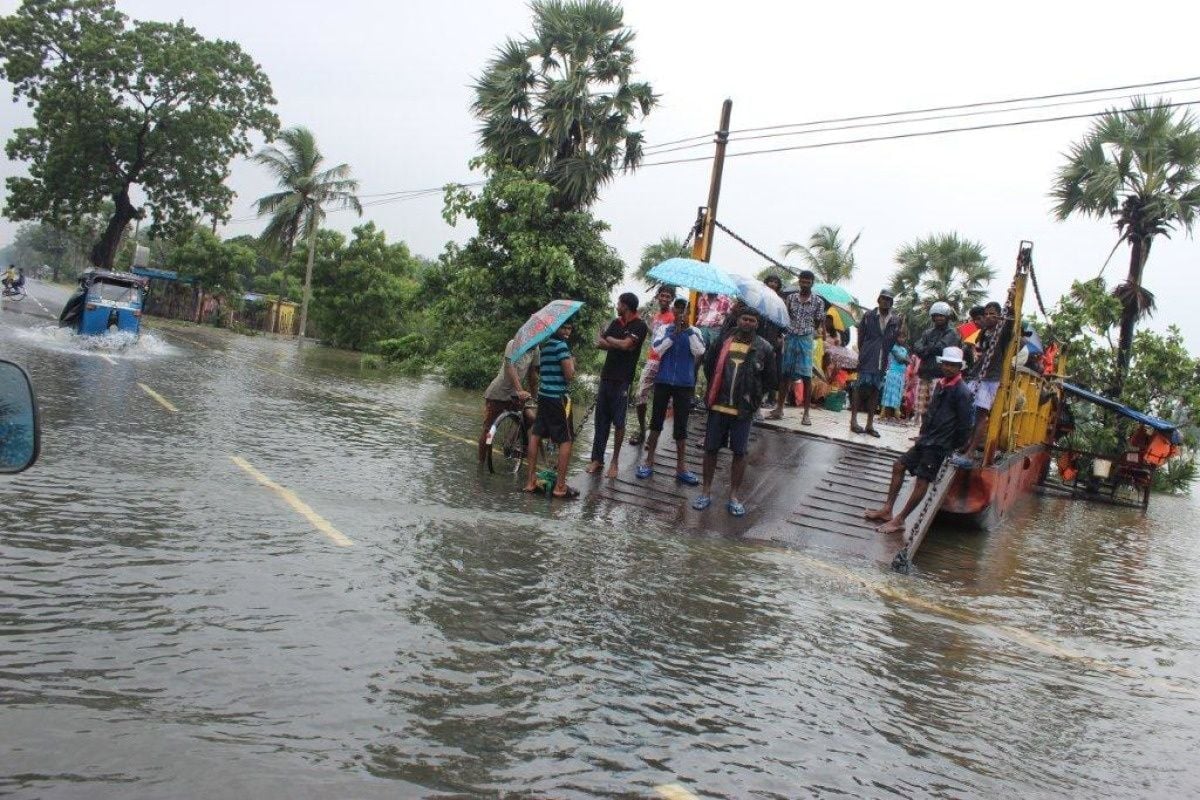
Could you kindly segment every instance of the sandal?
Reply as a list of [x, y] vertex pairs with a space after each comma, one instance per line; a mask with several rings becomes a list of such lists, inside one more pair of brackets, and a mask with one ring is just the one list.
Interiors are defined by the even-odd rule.
[[633, 446], [639, 446], [643, 443], [643, 438], [640, 434], [629, 437], [628, 443]]
[[865, 428], [865, 433], [875, 438], [881, 438], [881, 434], [873, 427]]
[[727, 504], [727, 510], [730, 515], [736, 517], [741, 517], [745, 515], [746, 511], [744, 506], [740, 501], [730, 500]]
[[675, 477], [678, 482], [691, 486], [695, 486], [700, 484], [700, 479], [693, 473], [689, 470], [685, 470], [685, 471], [677, 473]]
[[638, 466], [635, 473], [636, 477], [643, 480], [651, 477], [654, 471], [652, 466], [647, 464], [643, 464]]
[[764, 419], [771, 421], [782, 420], [783, 416], [781, 410], [776, 409], [765, 415]]
[[694, 510], [701, 511], [705, 510], [711, 506], [711, 497], [708, 495], [698, 495], [692, 503], [691, 506]]
[[861, 434], [865, 433], [865, 429], [858, 425], [855, 424], [850, 426], [850, 431], [855, 434]]
[[563, 495], [556, 492], [551, 492], [552, 497], [565, 500], [572, 500], [578, 498], [580, 495], [580, 491], [570, 486], [566, 486]]

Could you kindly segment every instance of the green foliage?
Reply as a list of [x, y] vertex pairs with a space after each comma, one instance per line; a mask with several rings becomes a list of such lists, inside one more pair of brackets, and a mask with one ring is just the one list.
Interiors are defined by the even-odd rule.
[[1153, 311], [1153, 295], [1142, 287], [1143, 272], [1154, 238], [1181, 229], [1190, 234], [1200, 210], [1200, 128], [1187, 110], [1177, 113], [1165, 99], [1151, 105], [1143, 98], [1136, 98], [1128, 110], [1113, 110], [1096, 120], [1083, 140], [1072, 146], [1056, 176], [1051, 194], [1057, 218], [1064, 220], [1073, 215], [1111, 218], [1119, 231], [1118, 244], [1130, 244], [1130, 262], [1126, 280], [1113, 289], [1123, 308], [1118, 338], [1116, 387], [1122, 386], [1134, 349], [1134, 328], [1138, 319]]
[[385, 234], [371, 222], [353, 229], [353, 238], [345, 250], [332, 259], [324, 262], [319, 272], [314, 268], [314, 296], [312, 314], [324, 340], [334, 346], [360, 350], [378, 340], [391, 337], [399, 330], [402, 311], [411, 301], [417, 290], [417, 282], [411, 277], [413, 266], [407, 247], [402, 243], [387, 245]]
[[856, 266], [856, 260], [853, 252], [861, 236], [861, 232], [847, 243], [841, 238], [841, 226], [819, 225], [810, 236], [807, 245], [789, 241], [782, 248], [782, 257], [787, 257], [795, 254], [801, 257], [803, 267], [812, 270], [816, 275], [818, 282], [836, 284], [852, 277]]
[[1194, 452], [1189, 450], [1168, 462], [1153, 474], [1152, 490], [1156, 492], [1175, 494], [1187, 493], [1197, 477], [1197, 464]]
[[968, 309], [986, 299], [987, 287], [997, 274], [990, 266], [982, 244], [962, 238], [956, 233], [950, 232], [923, 237], [901, 247], [894, 256], [899, 268], [891, 276], [890, 286], [896, 297], [896, 308], [908, 322], [910, 339], [914, 339], [930, 325], [929, 308], [937, 301], [946, 301], [960, 318], [965, 318]]
[[[498, 166], [479, 195], [454, 187], [447, 190], [445, 216], [452, 224], [464, 216], [474, 221], [478, 232], [461, 248], [448, 248], [442, 269], [432, 271], [432, 280], [446, 280], [445, 291], [435, 302], [439, 332], [451, 341], [462, 340], [451, 359], [443, 349], [441, 359], [452, 385], [478, 385], [494, 371], [497, 357], [506, 342], [533, 312], [555, 298], [582, 300], [584, 305], [577, 318], [577, 326], [584, 331], [596, 330], [609, 316], [612, 289], [624, 274], [624, 264], [601, 236], [609, 227], [584, 211], [562, 211], [552, 205], [553, 188], [527, 172]], [[591, 342], [590, 334], [579, 339]]]
[[635, 276], [648, 290], [657, 287], [657, 282], [647, 276], [649, 271], [662, 262], [671, 258], [691, 255], [684, 248], [684, 242], [677, 237], [668, 235], [660, 238], [658, 242], [647, 245], [642, 249], [639, 263], [635, 271]]
[[242, 273], [252, 270], [256, 256], [254, 252], [241, 244], [222, 242], [206, 228], [197, 228], [174, 248], [168, 265], [182, 276], [196, 279], [205, 290], [213, 294], [238, 299], [243, 291]]
[[563, 209], [583, 209], [595, 201], [602, 186], [611, 180], [617, 168], [632, 170], [642, 161], [642, 134], [631, 129], [631, 124], [648, 114], [658, 101], [649, 84], [633, 80], [635, 58], [632, 47], [635, 32], [624, 26], [622, 8], [609, 0], [532, 0], [534, 34], [522, 39], [507, 39], [476, 81], [472, 111], [481, 120], [480, 141], [492, 164], [531, 170], [554, 187], [553, 205]]
[[16, 129], [6, 148], [9, 159], [29, 162], [29, 176], [8, 178], [5, 214], [13, 219], [69, 224], [96, 212], [105, 198], [114, 201], [112, 216], [90, 258], [98, 266], [111, 266], [125, 225], [141, 213], [130, 201], [130, 188], [136, 185], [146, 194], [155, 235], [183, 234], [198, 216], [225, 218], [233, 194], [225, 183], [231, 159], [249, 152], [251, 130], [272, 136], [279, 122], [269, 108], [274, 102], [269, 81], [258, 65], [233, 42], [207, 40], [181, 22], [128, 21], [111, 0], [29, 0], [0, 22], [0, 77], [12, 84], [14, 99], [24, 99], [34, 110], [35, 126]]
[[793, 273], [773, 265], [770, 265], [760, 270], [755, 276], [757, 280], [765, 282], [770, 277], [776, 277], [780, 279], [782, 285], [786, 286], [790, 283], [795, 281], [796, 277]]

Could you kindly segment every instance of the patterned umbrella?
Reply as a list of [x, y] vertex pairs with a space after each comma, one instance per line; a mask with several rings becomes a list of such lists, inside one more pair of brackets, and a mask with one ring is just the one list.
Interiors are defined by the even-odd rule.
[[786, 327], [789, 321], [789, 317], [786, 305], [781, 297], [772, 289], [756, 279], [739, 276], [731, 276], [737, 287], [736, 294], [749, 306], [757, 310], [760, 314], [781, 327]]
[[678, 257], [661, 262], [649, 271], [648, 277], [663, 283], [672, 284], [704, 293], [710, 292], [722, 295], [736, 295], [737, 286], [726, 272], [708, 263], [689, 258]]
[[564, 300], [560, 299], [552, 301], [536, 312], [523, 324], [514, 337], [516, 344], [511, 360], [516, 361], [524, 354], [550, 337], [572, 316], [583, 306], [582, 301]]

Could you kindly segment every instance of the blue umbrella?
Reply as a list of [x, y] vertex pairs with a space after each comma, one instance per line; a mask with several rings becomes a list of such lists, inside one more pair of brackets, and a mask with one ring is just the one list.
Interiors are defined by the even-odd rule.
[[572, 316], [583, 306], [582, 301], [564, 300], [560, 299], [552, 301], [536, 312], [523, 324], [514, 337], [516, 345], [510, 359], [515, 361], [531, 349], [549, 338]]
[[668, 259], [649, 270], [648, 277], [662, 283], [672, 284], [704, 293], [714, 293], [724, 295], [733, 295], [737, 293], [737, 287], [732, 278], [722, 270], [708, 263], [688, 258], [679, 257]]
[[789, 322], [789, 315], [785, 302], [773, 289], [756, 279], [739, 276], [732, 276], [736, 286], [736, 293], [745, 304], [753, 308], [770, 321], [782, 327], [786, 327]]

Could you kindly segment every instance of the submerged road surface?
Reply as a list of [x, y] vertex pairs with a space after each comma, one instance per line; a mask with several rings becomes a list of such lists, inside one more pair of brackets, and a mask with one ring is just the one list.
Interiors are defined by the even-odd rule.
[[0, 484], [0, 794], [30, 798], [761, 797], [1184, 797], [1200, 793], [1200, 541], [1194, 500], [1156, 497], [1149, 515], [1032, 498], [994, 535], [939, 530], [927, 541], [913, 577], [821, 551], [788, 551], [673, 529], [669, 522], [595, 504], [555, 505], [519, 493], [514, 479], [477, 470], [473, 443], [480, 406], [475, 396], [359, 370], [357, 356], [292, 343], [153, 321], [142, 341], [128, 348], [91, 348], [52, 326], [66, 291], [35, 282], [28, 300], [0, 307], [0, 353], [29, 367], [42, 403], [45, 451], [35, 469]]

